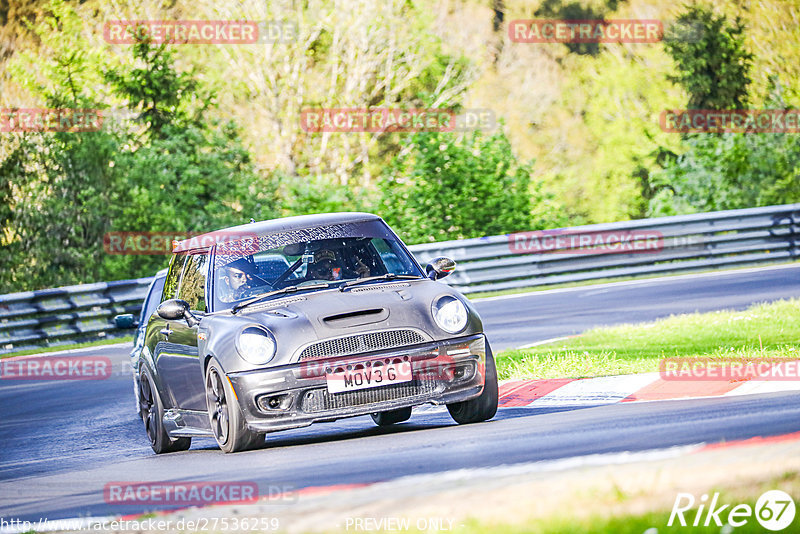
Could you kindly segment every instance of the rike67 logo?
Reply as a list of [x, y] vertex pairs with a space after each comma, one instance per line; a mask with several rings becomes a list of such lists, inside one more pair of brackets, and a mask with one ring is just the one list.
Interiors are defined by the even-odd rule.
[[[682, 526], [703, 527], [714, 526], [721, 527], [726, 524], [736, 528], [743, 526], [754, 518], [764, 528], [770, 531], [783, 531], [793, 524], [795, 518], [796, 510], [794, 501], [790, 495], [780, 490], [770, 490], [761, 495], [757, 501], [754, 508], [747, 504], [732, 505], [719, 503], [719, 493], [714, 493], [710, 501], [708, 494], [703, 494], [697, 502], [694, 496], [688, 493], [678, 493], [667, 524], [670, 528], [674, 524]], [[696, 510], [692, 510], [696, 503], [698, 505]]]

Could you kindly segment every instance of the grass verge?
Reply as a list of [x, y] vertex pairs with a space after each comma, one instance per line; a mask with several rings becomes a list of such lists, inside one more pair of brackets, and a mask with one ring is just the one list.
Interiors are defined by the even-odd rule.
[[[489, 524], [476, 521], [469, 521], [462, 527], [455, 530], [460, 534], [484, 534], [500, 532], [511, 534], [571, 534], [575, 533], [592, 534], [665, 534], [702, 533], [712, 534], [729, 533], [744, 534], [769, 532], [755, 518], [756, 503], [761, 493], [774, 489], [779, 489], [787, 493], [797, 502], [800, 495], [800, 475], [791, 472], [782, 480], [762, 486], [763, 491], [754, 491], [743, 500], [738, 494], [720, 490], [717, 508], [729, 504], [718, 516], [722, 526], [717, 525], [712, 517], [708, 519], [708, 526], [704, 526], [707, 519], [707, 504], [701, 512], [697, 527], [693, 525], [698, 511], [698, 502], [694, 507], [683, 514], [687, 526], [682, 526], [676, 516], [672, 525], [668, 526], [672, 509], [633, 515], [620, 515], [611, 517], [597, 516], [582, 519], [566, 518], [549, 518], [542, 521], [523, 525], [509, 525]], [[752, 512], [752, 516], [733, 518], [737, 522], [746, 521], [744, 524], [735, 528], [727, 524], [729, 511], [734, 507], [742, 504], [747, 505]], [[795, 533], [800, 519], [796, 515], [794, 521], [782, 531]]]
[[503, 351], [497, 358], [498, 375], [500, 379], [519, 378], [576, 378], [658, 371], [659, 360], [669, 357], [747, 358], [800, 358], [800, 299], [787, 300], [755, 305], [744, 311], [724, 311], [678, 315], [653, 322], [592, 329], [578, 337], [532, 348]]

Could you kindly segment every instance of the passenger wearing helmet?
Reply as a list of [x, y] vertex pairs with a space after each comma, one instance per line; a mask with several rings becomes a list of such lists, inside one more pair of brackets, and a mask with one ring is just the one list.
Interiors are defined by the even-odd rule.
[[317, 251], [313, 255], [312, 261], [308, 266], [308, 278], [310, 279], [334, 281], [342, 279], [342, 270], [333, 251], [328, 249], [322, 249]]

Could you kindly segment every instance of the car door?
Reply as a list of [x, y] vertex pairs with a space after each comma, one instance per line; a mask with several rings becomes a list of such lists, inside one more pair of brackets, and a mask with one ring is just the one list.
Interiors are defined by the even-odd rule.
[[[190, 327], [185, 319], [165, 322], [165, 328], [161, 334], [164, 338], [157, 361], [157, 369], [167, 392], [177, 408], [189, 410], [206, 410], [206, 404], [202, 368], [197, 346], [197, 325]], [[206, 312], [205, 296], [207, 273], [207, 252], [186, 254], [175, 297], [187, 301], [193, 314], [199, 318]]]
[[134, 337], [134, 347], [131, 353], [132, 362], [135, 364], [145, 343], [145, 336], [149, 320], [155, 311], [156, 307], [161, 301], [163, 291], [165, 283], [165, 274], [156, 275], [156, 276], [151, 284], [146, 298], [139, 316], [139, 322]]

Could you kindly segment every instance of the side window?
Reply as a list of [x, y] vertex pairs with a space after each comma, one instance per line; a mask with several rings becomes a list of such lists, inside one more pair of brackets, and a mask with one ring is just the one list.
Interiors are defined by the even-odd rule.
[[204, 312], [206, 311], [205, 300], [206, 272], [206, 253], [195, 254], [188, 257], [181, 280], [179, 290], [179, 298], [189, 302], [190, 309]]
[[161, 300], [161, 302], [171, 299], [176, 298], [176, 295], [181, 272], [186, 259], [185, 254], [180, 254], [178, 255], [174, 255], [170, 262], [169, 270], [167, 275]]
[[388, 242], [385, 239], [375, 238], [370, 241], [380, 256], [387, 272], [397, 274], [415, 274], [415, 269], [396, 243]]
[[142, 310], [140, 318], [140, 325], [146, 325], [160, 301], [164, 286], [165, 280], [164, 276], [155, 279], [152, 289], [147, 298]]

